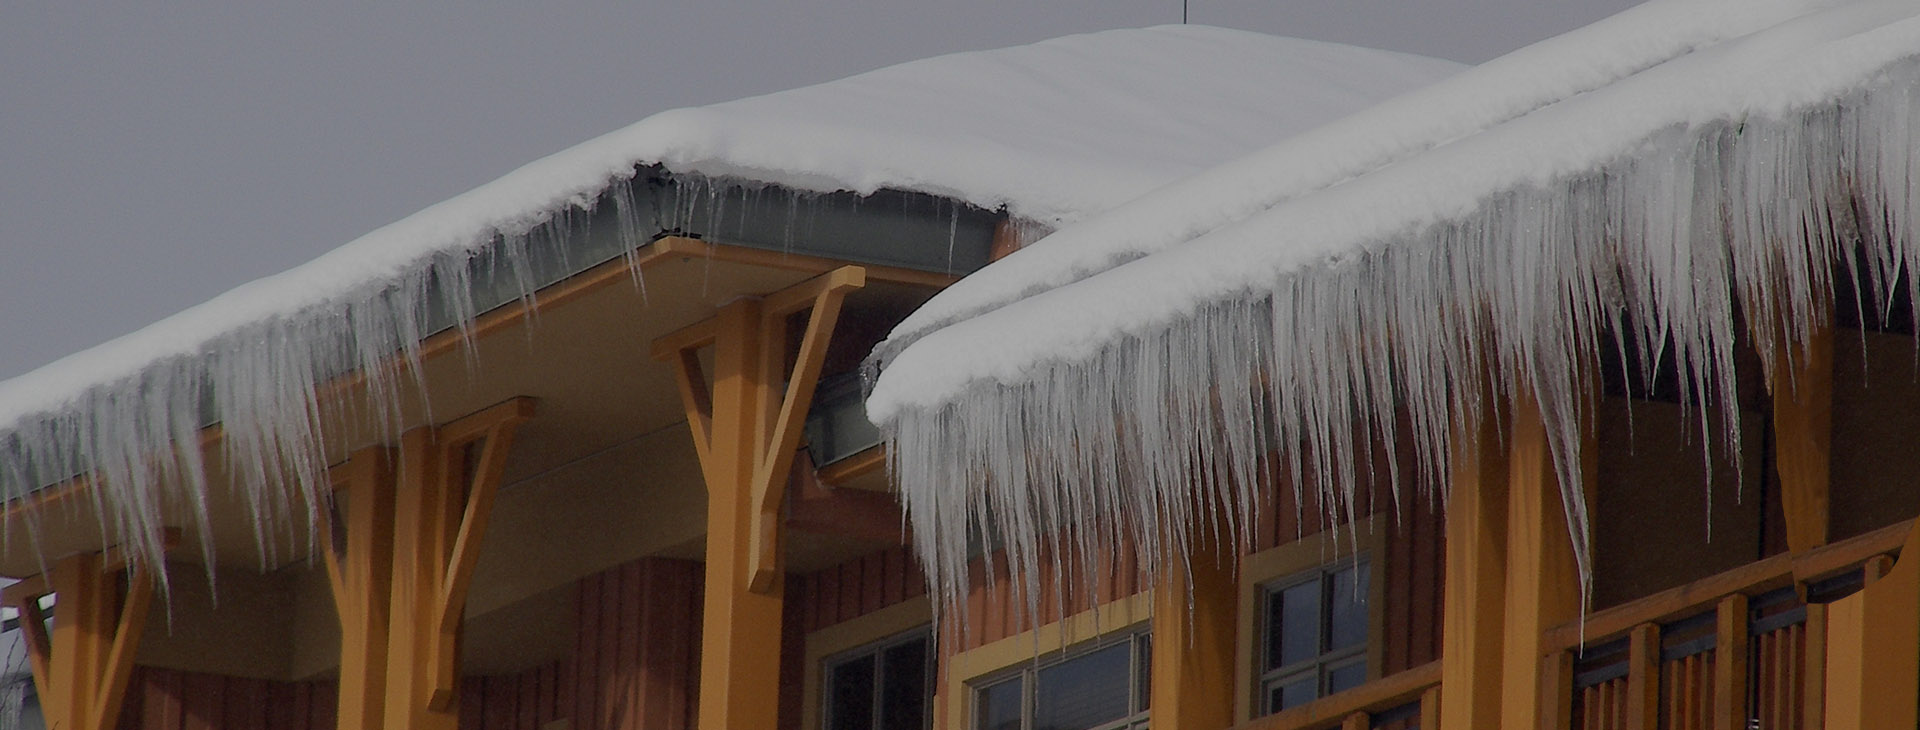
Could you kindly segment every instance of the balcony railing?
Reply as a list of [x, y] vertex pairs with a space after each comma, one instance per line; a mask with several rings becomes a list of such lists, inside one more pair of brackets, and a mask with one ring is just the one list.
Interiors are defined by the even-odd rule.
[[[1564, 726], [1582, 730], [1658, 728], [1689, 730], [1717, 727], [1818, 728], [1824, 707], [1826, 608], [1820, 601], [1849, 592], [1884, 573], [1912, 525], [1905, 522], [1794, 556], [1778, 555], [1590, 615], [1584, 620], [1549, 630], [1547, 648], [1560, 659], [1548, 665], [1569, 667]], [[1796, 588], [1795, 572], [1811, 582]]]
[[1237, 730], [1321, 730], [1335, 728], [1350, 730], [1436, 728], [1441, 664], [1436, 661], [1260, 718], [1240, 726]]

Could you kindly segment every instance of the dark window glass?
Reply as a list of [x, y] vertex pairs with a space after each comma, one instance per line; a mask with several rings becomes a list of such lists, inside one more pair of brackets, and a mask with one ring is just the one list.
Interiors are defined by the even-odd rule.
[[1136, 675], [1136, 711], [1145, 711], [1150, 709], [1151, 691], [1151, 680], [1152, 648], [1151, 635], [1141, 635], [1138, 640], [1140, 655], [1135, 669]]
[[989, 686], [976, 693], [975, 723], [980, 730], [1020, 730], [1022, 711], [1023, 677], [1016, 677]]
[[1310, 659], [1321, 653], [1320, 638], [1320, 581], [1310, 581], [1284, 589], [1275, 595], [1270, 612], [1271, 651], [1268, 669], [1286, 666]]
[[1317, 677], [1307, 676], [1279, 686], [1273, 692], [1272, 710], [1275, 711], [1296, 706], [1317, 698]]
[[1362, 564], [1332, 573], [1328, 579], [1330, 590], [1328, 651], [1344, 649], [1365, 643], [1367, 637], [1368, 611], [1368, 564]]
[[1130, 700], [1132, 644], [1119, 643], [1036, 671], [1034, 730], [1084, 730], [1130, 715]]
[[1366, 682], [1366, 667], [1364, 660], [1328, 670], [1327, 690], [1329, 694], [1356, 687]]
[[928, 726], [928, 641], [921, 640], [895, 646], [885, 650], [882, 656], [884, 677], [880, 687], [881, 721], [880, 727], [884, 730], [920, 730]]
[[833, 666], [829, 684], [829, 730], [872, 730], [875, 687], [875, 656], [864, 655]]

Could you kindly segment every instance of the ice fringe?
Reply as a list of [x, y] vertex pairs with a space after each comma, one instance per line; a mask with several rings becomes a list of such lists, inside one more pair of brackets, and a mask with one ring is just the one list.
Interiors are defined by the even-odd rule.
[[[1635, 348], [1644, 362], [1671, 362], [1703, 426], [1730, 441], [1740, 431], [1733, 393], [1736, 338], [1757, 349], [1770, 385], [1775, 354], [1791, 357], [1813, 322], [1816, 293], [1833, 290], [1831, 276], [1851, 277], [1868, 307], [1883, 311], [1901, 296], [1920, 302], [1920, 245], [1910, 229], [1920, 214], [1920, 131], [1912, 122], [1920, 111], [1920, 26], [1897, 21], [1770, 66], [1769, 89], [1710, 119], [1684, 115], [1644, 128], [1592, 164], [1519, 177], [1430, 219], [1344, 247], [1314, 245], [1306, 258], [1220, 285], [1184, 266], [1171, 276], [1202, 291], [1194, 307], [1153, 306], [1150, 316], [1042, 356], [1043, 344], [968, 370], [949, 357], [965, 347], [999, 349], [978, 339], [1021, 318], [1004, 311], [923, 355], [915, 367], [964, 373], [877, 383], [869, 409], [884, 428], [915, 542], [942, 612], [965, 611], [971, 543], [1000, 545], [1029, 611], [1036, 607], [1040, 559], [1089, 564], [1120, 541], [1130, 542], [1150, 575], [1192, 559], [1184, 547], [1205, 530], [1243, 540], [1259, 509], [1261, 476], [1285, 469], [1332, 510], [1351, 509], [1359, 465], [1373, 441], [1411, 440], [1426, 498], [1440, 500], [1451, 428], [1495, 415], [1479, 383], [1498, 393], [1531, 393], [1542, 412], [1583, 582], [1591, 577], [1586, 507], [1575, 491], [1583, 381], [1602, 358]], [[1137, 267], [1101, 293], [1149, 292], [1154, 280]], [[1024, 303], [1023, 316], [1052, 303], [1087, 314], [1089, 301], [1042, 294]], [[1087, 573], [1074, 585], [1050, 585], [1051, 595], [1097, 595], [1103, 576]], [[1603, 333], [1614, 333], [1624, 351], [1602, 352]], [[937, 332], [892, 361], [898, 369]], [[1276, 458], [1270, 445], [1299, 445]]]

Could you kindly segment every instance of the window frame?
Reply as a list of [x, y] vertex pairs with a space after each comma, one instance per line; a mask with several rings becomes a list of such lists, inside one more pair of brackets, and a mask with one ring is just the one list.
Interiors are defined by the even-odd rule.
[[1380, 680], [1385, 657], [1385, 597], [1389, 557], [1387, 546], [1391, 515], [1373, 514], [1342, 525], [1329, 527], [1294, 541], [1242, 556], [1240, 563], [1239, 590], [1239, 622], [1235, 676], [1235, 723], [1242, 724], [1263, 716], [1259, 686], [1265, 673], [1260, 665], [1264, 658], [1259, 649], [1264, 638], [1263, 591], [1268, 586], [1319, 567], [1349, 565], [1355, 554], [1364, 554], [1369, 561], [1367, 639], [1363, 653], [1366, 658], [1366, 681]]
[[967, 712], [966, 729], [976, 728], [980, 719], [976, 716], [981, 694], [988, 689], [1016, 679], [1021, 682], [1020, 714], [1021, 730], [1030, 730], [1034, 720], [1038, 673], [1047, 669], [1105, 650], [1124, 642], [1129, 646], [1128, 715], [1098, 727], [1093, 730], [1128, 730], [1147, 727], [1151, 717], [1150, 695], [1152, 622], [1146, 621], [1037, 657], [1032, 660], [973, 677], [965, 680]]
[[[921, 595], [880, 609], [864, 615], [808, 632], [805, 638], [805, 667], [802, 680], [801, 727], [810, 730], [825, 728], [827, 677], [827, 659], [850, 655], [863, 647], [917, 631], [931, 629], [931, 604], [927, 596]], [[930, 659], [938, 678], [939, 647], [937, 638], [933, 646], [935, 653]], [[930, 681], [928, 690], [937, 694], [939, 688]]]
[[[1353, 554], [1285, 576], [1261, 583], [1258, 587], [1256, 622], [1253, 706], [1251, 710], [1257, 717], [1272, 713], [1265, 705], [1273, 686], [1311, 674], [1316, 682], [1316, 699], [1332, 694], [1328, 680], [1332, 671], [1359, 663], [1369, 676], [1361, 682], [1370, 681], [1378, 673], [1368, 655], [1377, 638], [1372, 615], [1374, 611], [1372, 590], [1374, 563], [1370, 551], [1358, 551]], [[1316, 642], [1322, 647], [1329, 641], [1332, 617], [1328, 611], [1329, 591], [1336, 581], [1346, 580], [1338, 574], [1360, 566], [1367, 566], [1366, 585], [1361, 588], [1367, 593], [1366, 639], [1354, 646], [1319, 650], [1311, 657], [1270, 669], [1265, 668], [1264, 647], [1270, 646], [1273, 629], [1267, 617], [1273, 599], [1286, 590], [1313, 583], [1320, 585]]]
[[834, 726], [833, 702], [829, 699], [833, 690], [834, 668], [855, 659], [866, 658], [875, 662], [874, 702], [872, 707], [874, 726], [878, 728], [882, 706], [883, 682], [887, 674], [885, 662], [889, 650], [918, 641], [924, 643], [926, 654], [922, 672], [925, 695], [923, 703], [922, 728], [932, 728], [935, 714], [933, 703], [937, 675], [938, 647], [930, 625], [923, 625], [823, 657], [819, 660], [820, 682], [817, 691], [819, 698], [818, 726], [824, 730]]

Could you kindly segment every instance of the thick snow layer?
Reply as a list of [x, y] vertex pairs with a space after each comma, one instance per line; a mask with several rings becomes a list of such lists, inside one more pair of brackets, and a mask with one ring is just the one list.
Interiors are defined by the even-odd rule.
[[[386, 226], [296, 269], [246, 285], [137, 332], [0, 384], [0, 494], [15, 495], [76, 474], [91, 474], [112, 535], [133, 536], [151, 556], [163, 496], [205, 513], [205, 472], [197, 444], [205, 403], [222, 425], [224, 456], [263, 520], [312, 511], [325, 498], [317, 480], [314, 388], [326, 377], [356, 369], [368, 372], [376, 410], [401, 374], [385, 367], [395, 353], [411, 356], [423, 334], [429, 290], [451, 291], [457, 320], [471, 319], [473, 302], [463, 300], [472, 261], [479, 256], [513, 275], [525, 293], [527, 247], [556, 244], [569, 218], [605, 199], [627, 206], [637, 166], [661, 164], [673, 172], [783, 185], [814, 192], [892, 188], [943, 195], [1051, 226], [1076, 220], [1181, 176], [1457, 70], [1457, 64], [1414, 56], [1213, 28], [1178, 26], [1071, 36], [1022, 47], [936, 57], [801, 89], [699, 108], [666, 112], [526, 166], [494, 182]], [[622, 234], [630, 247], [646, 242], [622, 215]]]
[[[1920, 242], [1910, 231], [1920, 216], [1920, 21], [1915, 3], [1876, 0], [1823, 8], [1715, 43], [1381, 167], [1228, 221], [1203, 208], [1204, 232], [1158, 251], [931, 332], [897, 354], [875, 384], [868, 411], [886, 427], [915, 538], [942, 596], [965, 595], [966, 529], [994, 532], [1020, 574], [1031, 575], [1039, 554], [1088, 556], [1119, 538], [1137, 543], [1145, 566], [1174, 565], [1191, 534], [1217, 528], [1236, 533], [1258, 514], [1260, 475], [1291, 469], [1295, 488], [1318, 489], [1328, 511], [1351, 509], [1358, 468], [1375, 442], [1412, 441], [1427, 486], [1442, 484], [1450, 429], [1487, 413], [1478, 385], [1490, 369], [1495, 392], [1521, 394], [1536, 405], [1567, 497], [1568, 521], [1585, 575], [1586, 518], [1578, 492], [1579, 414], [1605, 329], [1648, 362], [1675, 362], [1703, 430], [1723, 436], [1739, 432], [1732, 393], [1734, 339], [1752, 343], [1769, 369], [1810, 326], [1815, 300], [1837, 265], [1884, 300], [1900, 285], [1913, 292]], [[1302, 445], [1271, 462], [1271, 444]], [[1556, 40], [1522, 52], [1549, 57]], [[1751, 326], [1736, 331], [1736, 306]]]
[[1061, 231], [948, 288], [904, 320], [880, 349], [882, 359], [931, 330], [1042, 291], [1056, 288], [1128, 261], [1183, 242], [1297, 196], [1323, 188], [1574, 95], [1585, 92], [1704, 46], [1765, 28], [1837, 0], [1656, 0], [1560, 37], [1513, 52], [1460, 75], [1424, 87], [1205, 172], [1165, 186], [1140, 199]]

